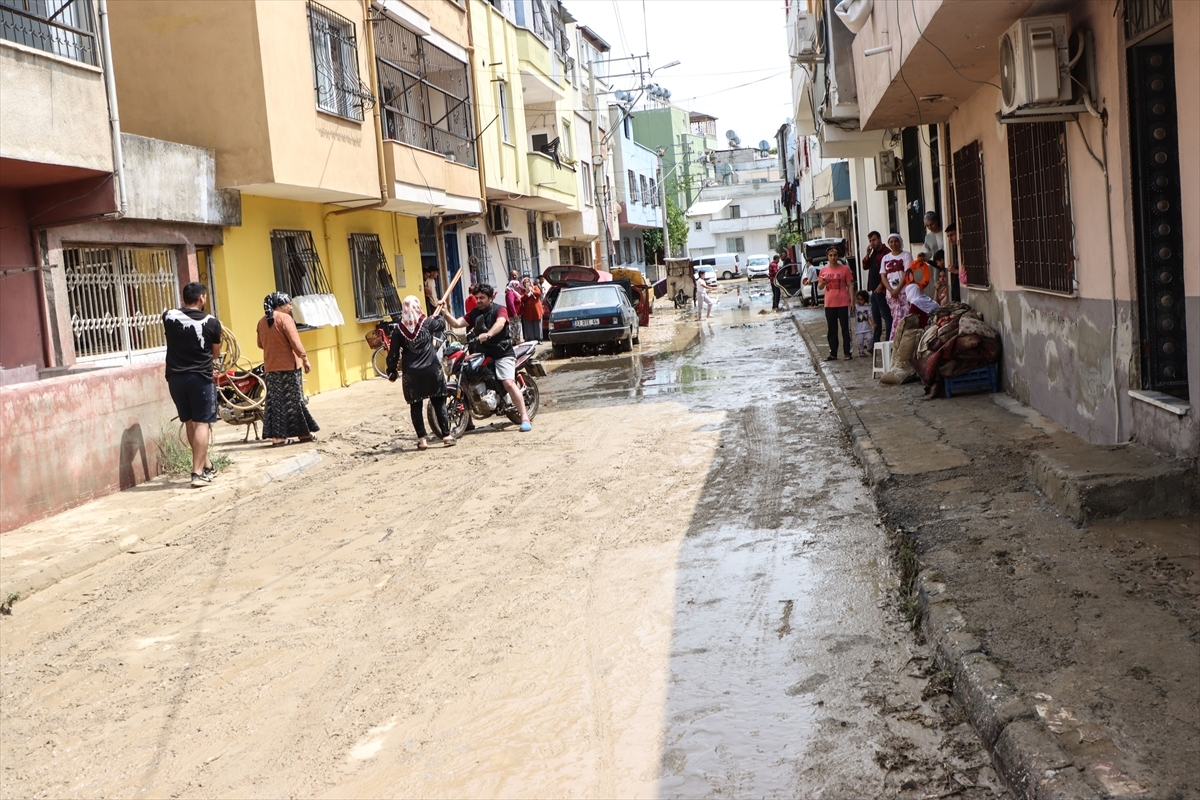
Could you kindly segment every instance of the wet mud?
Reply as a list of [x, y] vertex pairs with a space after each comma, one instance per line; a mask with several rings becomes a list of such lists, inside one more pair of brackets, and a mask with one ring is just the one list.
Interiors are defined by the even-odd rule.
[[832, 409], [789, 321], [766, 312], [770, 295], [746, 292], [747, 309], [725, 292], [711, 321], [684, 320], [661, 303], [633, 355], [550, 360], [533, 435], [484, 426], [451, 450], [415, 451], [404, 405], [327, 433], [320, 466], [231, 503], [203, 525], [186, 527], [24, 600], [0, 623], [0, 795], [7, 797], [390, 797], [992, 797], [1003, 794], [987, 755], [906, 619], [880, 519]]

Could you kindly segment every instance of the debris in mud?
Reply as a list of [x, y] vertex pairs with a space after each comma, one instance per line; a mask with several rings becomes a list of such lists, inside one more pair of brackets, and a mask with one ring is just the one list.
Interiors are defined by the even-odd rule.
[[953, 676], [951, 672], [943, 670], [935, 673], [924, 688], [921, 695], [923, 700], [928, 700], [940, 694], [948, 694], [952, 693]]

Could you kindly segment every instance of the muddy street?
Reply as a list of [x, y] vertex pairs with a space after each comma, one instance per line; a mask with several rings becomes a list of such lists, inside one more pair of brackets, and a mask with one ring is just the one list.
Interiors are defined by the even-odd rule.
[[374, 403], [382, 410], [365, 422], [325, 428], [318, 466], [229, 503], [202, 521], [26, 598], [0, 624], [1, 685], [0, 792], [6, 797], [991, 797], [1003, 794], [986, 753], [906, 619], [884, 530], [826, 393], [789, 315], [770, 313], [766, 287], [725, 284], [711, 321], [683, 320], [664, 300], [634, 353], [549, 361], [533, 434], [482, 427], [452, 449], [417, 453], [399, 390], [380, 380], [341, 391], [345, 402]]

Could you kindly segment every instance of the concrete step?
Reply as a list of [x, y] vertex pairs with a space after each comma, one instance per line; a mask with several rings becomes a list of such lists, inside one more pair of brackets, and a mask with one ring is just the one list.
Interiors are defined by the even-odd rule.
[[1033, 477], [1038, 489], [1059, 512], [1079, 525], [1087, 525], [1102, 520], [1121, 518], [1130, 519], [1185, 515], [1200, 512], [1195, 466], [1187, 461], [1171, 459], [1135, 445], [1115, 446], [1092, 445], [1081, 442], [1061, 443], [1053, 448], [1033, 453], [1031, 462]]

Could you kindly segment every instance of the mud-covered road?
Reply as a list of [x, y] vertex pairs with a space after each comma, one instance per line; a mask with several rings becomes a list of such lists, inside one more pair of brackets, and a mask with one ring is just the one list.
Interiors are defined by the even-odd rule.
[[[22, 601], [0, 624], [0, 790], [3, 797], [992, 797], [1001, 791], [980, 743], [944, 692], [944, 680], [904, 620], [885, 536], [835, 414], [789, 317], [767, 313], [763, 285], [744, 309], [726, 292], [710, 322], [682, 321], [663, 304], [634, 354], [551, 361], [533, 434], [483, 428], [452, 449], [417, 453], [399, 395], [371, 423], [324, 430], [321, 465], [232, 504], [201, 525], [110, 561]], [[383, 383], [343, 393], [370, 403], [390, 397]]]

